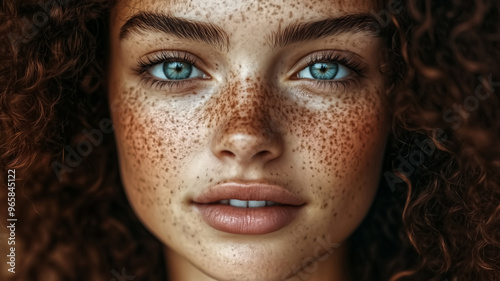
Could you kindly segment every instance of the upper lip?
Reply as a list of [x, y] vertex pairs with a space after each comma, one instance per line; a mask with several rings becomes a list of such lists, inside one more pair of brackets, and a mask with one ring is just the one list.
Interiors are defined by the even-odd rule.
[[203, 204], [214, 203], [223, 200], [235, 199], [249, 201], [271, 201], [285, 205], [301, 205], [306, 202], [281, 186], [264, 182], [246, 182], [232, 181], [219, 184], [209, 187], [203, 192], [192, 199], [196, 203]]

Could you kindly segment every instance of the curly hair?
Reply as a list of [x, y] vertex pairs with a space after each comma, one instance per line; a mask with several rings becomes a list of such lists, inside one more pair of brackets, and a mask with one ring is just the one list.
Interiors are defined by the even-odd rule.
[[[493, 0], [414, 0], [404, 1], [383, 1], [388, 21], [381, 31], [386, 39], [387, 65], [381, 66], [390, 86], [388, 94], [393, 127], [386, 152], [385, 166], [377, 195], [369, 213], [349, 240], [351, 271], [354, 280], [369, 281], [433, 280], [438, 281], [500, 280], [500, 130], [500, 47], [500, 2]], [[99, 144], [88, 148], [93, 152], [78, 160], [78, 165], [66, 166], [69, 150], [88, 140], [88, 131], [100, 127], [110, 114], [105, 85], [101, 81], [105, 77], [108, 33], [108, 15], [115, 1], [105, 0], [49, 0], [43, 1], [3, 1], [0, 18], [0, 169], [16, 169], [17, 179], [16, 215], [20, 219], [16, 226], [17, 270], [10, 280], [108, 280], [123, 269], [140, 280], [165, 280], [167, 276], [161, 243], [144, 228], [128, 204], [118, 176], [117, 154], [112, 134], [103, 134]], [[0, 198], [2, 207], [7, 201], [2, 191]]]

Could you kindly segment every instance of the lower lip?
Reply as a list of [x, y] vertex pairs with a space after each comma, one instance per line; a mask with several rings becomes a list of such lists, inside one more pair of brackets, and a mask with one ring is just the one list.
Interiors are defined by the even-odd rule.
[[271, 233], [287, 226], [294, 220], [301, 206], [281, 205], [253, 208], [242, 208], [219, 204], [195, 204], [202, 216], [209, 226], [221, 231], [234, 234], [244, 234], [255, 235]]

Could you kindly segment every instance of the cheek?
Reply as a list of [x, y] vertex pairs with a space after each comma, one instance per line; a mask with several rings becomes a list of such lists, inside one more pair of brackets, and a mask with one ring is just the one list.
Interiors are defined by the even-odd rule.
[[387, 108], [380, 88], [371, 88], [359, 93], [347, 93], [342, 97], [332, 98], [328, 105], [320, 110], [311, 110], [302, 112], [296, 120], [296, 139], [291, 152], [303, 155], [298, 169], [301, 173], [302, 185], [311, 187], [318, 228], [329, 229], [338, 242], [346, 239], [359, 224], [368, 210], [374, 197], [379, 181], [385, 146], [388, 133], [388, 123]]
[[385, 143], [385, 137], [387, 133], [387, 117], [379, 94], [376, 90], [370, 91], [366, 90], [367, 94], [360, 96], [363, 97], [347, 96], [329, 106], [327, 110], [317, 113], [303, 113], [297, 122], [303, 125], [298, 136], [301, 141], [297, 151], [307, 150], [321, 169], [316, 172], [325, 173], [337, 179], [345, 179], [354, 174], [359, 174], [364, 169], [363, 164], [368, 164], [379, 151], [381, 143]]
[[188, 117], [190, 113], [177, 110], [173, 108], [144, 92], [131, 88], [124, 91], [114, 99], [115, 109], [111, 106], [115, 128], [115, 132], [119, 155], [119, 159], [122, 181], [129, 200], [139, 217], [148, 225], [148, 222], [165, 222], [173, 219], [168, 209], [177, 196], [184, 182], [179, 180], [183, 161], [201, 141], [201, 136], [198, 129], [199, 124]]

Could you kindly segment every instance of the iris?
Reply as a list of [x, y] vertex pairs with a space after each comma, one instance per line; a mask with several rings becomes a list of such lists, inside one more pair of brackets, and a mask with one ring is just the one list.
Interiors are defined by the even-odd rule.
[[163, 64], [163, 70], [166, 78], [169, 79], [185, 79], [189, 78], [193, 70], [193, 66], [191, 64], [183, 62], [169, 62]]
[[310, 66], [309, 67], [309, 71], [312, 77], [316, 79], [325, 80], [331, 80], [335, 78], [337, 74], [339, 69], [339, 65], [336, 63], [324, 62], [320, 62], [322, 63], [316, 63]]

